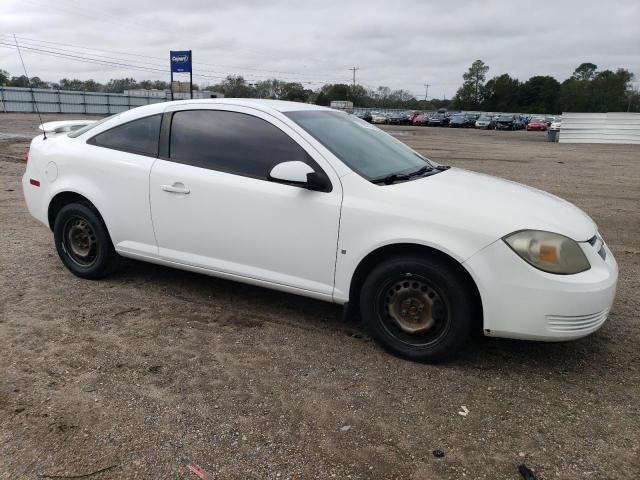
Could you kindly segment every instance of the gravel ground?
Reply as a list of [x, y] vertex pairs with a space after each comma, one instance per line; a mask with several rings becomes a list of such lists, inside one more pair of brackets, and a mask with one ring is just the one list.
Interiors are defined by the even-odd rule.
[[[17, 136], [0, 142], [0, 479], [15, 479], [92, 474], [89, 479], [197, 478], [184, 464], [191, 460], [217, 479], [304, 479], [316, 478], [387, 479], [520, 479], [517, 464], [526, 463], [540, 479], [636, 479], [640, 477], [639, 345], [640, 211], [640, 146], [548, 144], [544, 133], [476, 131], [439, 128], [390, 127], [400, 139], [442, 163], [493, 174], [541, 188], [572, 201], [593, 216], [621, 266], [618, 295], [609, 320], [597, 334], [571, 343], [549, 344], [474, 337], [458, 360], [438, 367], [395, 359], [376, 346], [357, 323], [342, 323], [340, 309], [334, 305], [149, 264], [129, 262], [125, 270], [103, 281], [83, 281], [66, 272], [56, 255], [49, 230], [28, 215], [19, 184], [27, 144]], [[30, 135], [38, 123], [34, 115], [0, 115], [0, 134]]]

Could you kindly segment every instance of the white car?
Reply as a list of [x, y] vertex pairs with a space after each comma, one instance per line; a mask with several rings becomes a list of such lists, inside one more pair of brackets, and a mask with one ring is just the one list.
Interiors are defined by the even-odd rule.
[[618, 267], [592, 220], [577, 207], [545, 192], [490, 176], [436, 164], [372, 125], [346, 113], [306, 104], [264, 100], [224, 99], [169, 102], [139, 107], [95, 123], [84, 121], [53, 122], [40, 126], [47, 133], [32, 140], [22, 186], [29, 212], [53, 231], [56, 247], [63, 264], [77, 276], [94, 279], [108, 275], [120, 255], [294, 293], [348, 306], [346, 311], [359, 313], [372, 337], [391, 352], [418, 361], [438, 361], [458, 351], [473, 328], [480, 327], [489, 336], [542, 340], [570, 340], [593, 333], [605, 322], [615, 295]]
[[372, 113], [372, 118], [371, 123], [376, 124], [385, 124], [389, 123], [389, 119], [387, 115], [380, 113], [374, 113], [373, 115]]
[[556, 117], [551, 123], [550, 126], [550, 130], [560, 130], [561, 128], [562, 120], [560, 117]]

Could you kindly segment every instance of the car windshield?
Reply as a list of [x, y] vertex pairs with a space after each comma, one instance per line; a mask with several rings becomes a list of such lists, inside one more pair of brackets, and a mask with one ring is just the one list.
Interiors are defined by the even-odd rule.
[[484, 121], [488, 121], [492, 118], [486, 115], [480, 115], [482, 116], [478, 117], [478, 120]]
[[338, 112], [316, 111], [293, 111], [285, 114], [328, 149], [350, 168], [368, 180], [373, 180], [393, 174], [405, 174], [413, 172], [423, 167], [436, 165], [401, 142], [377, 128], [355, 117]]
[[514, 117], [511, 115], [501, 115], [499, 118], [500, 121], [510, 121], [514, 120]]
[[452, 119], [459, 120], [463, 120], [465, 117], [465, 115], [463, 114], [455, 114], [457, 115], [453, 115]]

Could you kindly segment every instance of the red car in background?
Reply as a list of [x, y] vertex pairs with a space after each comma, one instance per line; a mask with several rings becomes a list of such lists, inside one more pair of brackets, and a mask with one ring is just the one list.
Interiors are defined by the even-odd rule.
[[418, 117], [421, 113], [418, 111], [411, 111], [407, 116], [407, 117], [409, 124], [413, 124], [417, 116]]
[[428, 125], [428, 115], [424, 113], [419, 113], [413, 120], [413, 125], [418, 125], [423, 126]]
[[544, 120], [545, 119], [532, 118], [527, 125], [526, 128], [527, 131], [545, 131], [547, 130], [547, 126]]

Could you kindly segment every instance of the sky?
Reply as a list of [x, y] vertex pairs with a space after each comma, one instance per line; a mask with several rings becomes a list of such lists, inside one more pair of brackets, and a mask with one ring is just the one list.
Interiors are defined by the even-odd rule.
[[112, 78], [132, 77], [138, 80], [168, 80], [169, 50], [193, 50], [194, 82], [204, 86], [217, 83], [228, 74], [242, 75], [251, 83], [273, 77], [298, 82], [315, 89], [325, 83], [352, 82], [352, 67], [356, 67], [356, 82], [371, 88], [381, 85], [408, 90], [419, 98], [424, 98], [427, 83], [429, 98], [451, 98], [462, 81], [462, 75], [476, 58], [483, 60], [490, 68], [486, 78], [506, 73], [523, 81], [534, 75], [552, 75], [560, 81], [566, 79], [581, 62], [593, 62], [601, 69], [626, 68], [636, 75], [634, 86], [640, 86], [640, 0], [575, 1], [564, 0], [529, 2], [516, 1], [294, 0], [208, 0], [101, 0], [0, 0], [0, 68], [18, 76], [24, 73], [13, 40], [14, 33], [19, 41], [29, 75], [55, 82], [64, 77], [105, 82]]

